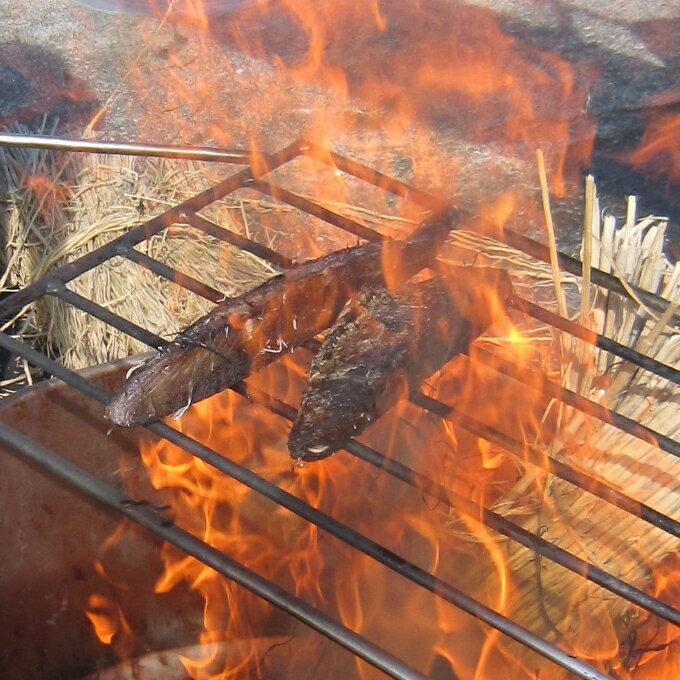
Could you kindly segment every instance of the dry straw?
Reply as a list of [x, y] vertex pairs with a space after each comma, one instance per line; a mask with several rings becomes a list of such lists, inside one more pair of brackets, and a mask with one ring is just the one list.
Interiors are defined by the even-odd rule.
[[[206, 164], [130, 157], [87, 155], [59, 156], [42, 150], [7, 148], [0, 150], [0, 190], [6, 202], [3, 218], [5, 233], [5, 273], [0, 282], [1, 291], [15, 290], [36, 280], [59, 265], [69, 262], [117, 237], [151, 217], [213, 184], [218, 179]], [[163, 337], [171, 337], [213, 307], [210, 302], [119, 256], [72, 281], [67, 287], [127, 319]], [[46, 297], [4, 325], [25, 339], [35, 338], [68, 367], [77, 369], [145, 351], [149, 348], [53, 297]], [[227, 296], [235, 295], [259, 283], [275, 273], [273, 268], [259, 259], [188, 226], [176, 224], [136, 249], [223, 292]], [[209, 213], [210, 219], [230, 229], [243, 230], [244, 205], [240, 203], [220, 205]]]

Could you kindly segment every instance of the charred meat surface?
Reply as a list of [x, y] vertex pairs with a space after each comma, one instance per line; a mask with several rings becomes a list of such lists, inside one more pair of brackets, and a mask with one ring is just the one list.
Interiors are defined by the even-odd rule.
[[365, 286], [384, 284], [398, 285], [431, 264], [453, 225], [453, 215], [446, 213], [429, 222], [404, 241], [383, 240], [332, 253], [318, 259], [304, 263], [271, 279], [253, 290], [221, 304], [180, 334], [156, 356], [130, 376], [108, 406], [107, 415], [116, 424], [126, 426], [142, 425], [160, 419], [229, 387], [331, 325], [349, 297]]
[[366, 289], [346, 305], [326, 337], [310, 368], [308, 384], [289, 438], [289, 448], [292, 458], [307, 461], [322, 459], [342, 448], [348, 441], [439, 369], [456, 354], [466, 352], [471, 344], [496, 318], [512, 291], [509, 278], [505, 272], [493, 269], [461, 268], [453, 278], [445, 280], [438, 277], [422, 282], [409, 284], [392, 294], [381, 286]]

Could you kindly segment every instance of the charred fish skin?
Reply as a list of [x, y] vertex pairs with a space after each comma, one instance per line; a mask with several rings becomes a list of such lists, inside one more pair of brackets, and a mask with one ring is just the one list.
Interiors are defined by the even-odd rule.
[[253, 290], [219, 305], [180, 334], [127, 380], [114, 396], [107, 409], [107, 417], [116, 424], [127, 427], [147, 424], [173, 414], [189, 405], [228, 388], [330, 326], [348, 298], [363, 286], [406, 280], [432, 263], [453, 225], [453, 215], [447, 212], [434, 219], [404, 241], [374, 242], [331, 253], [319, 259], [304, 263], [271, 279]]
[[291, 431], [288, 445], [292, 459], [304, 461], [320, 460], [343, 448], [353, 438], [457, 354], [468, 351], [470, 345], [493, 321], [501, 309], [494, 299], [509, 299], [512, 287], [505, 271], [477, 269], [473, 278], [468, 271], [460, 273], [464, 283], [451, 284], [438, 277], [423, 282], [411, 284], [393, 294], [381, 287], [367, 289], [345, 307], [322, 344], [310, 367], [308, 385], [303, 393], [301, 405]]
[[[307, 461], [316, 461], [329, 456], [369, 425], [379, 410], [376, 400], [379, 395], [379, 384], [387, 374], [394, 376], [395, 389], [401, 374], [399, 367], [404, 365], [406, 346], [403, 339], [407, 327], [397, 316], [405, 316], [405, 311], [384, 288], [364, 291], [357, 300], [351, 301], [339, 316], [311, 364], [307, 386], [303, 394], [300, 408], [289, 437], [288, 445], [292, 459]], [[375, 317], [378, 297], [396, 312], [386, 323]]]

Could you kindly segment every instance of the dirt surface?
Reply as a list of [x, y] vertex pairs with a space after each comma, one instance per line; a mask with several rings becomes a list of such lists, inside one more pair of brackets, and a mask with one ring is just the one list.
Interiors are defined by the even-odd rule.
[[[510, 189], [518, 192], [515, 221], [528, 231], [536, 217], [535, 147], [545, 149], [553, 177], [559, 169], [561, 153], [567, 152], [567, 199], [556, 207], [564, 235], [576, 231], [583, 160], [597, 128], [599, 146], [634, 146], [645, 124], [645, 108], [653, 95], [672, 106], [680, 59], [678, 3], [607, 0], [593, 8], [580, 0], [561, 0], [550, 3], [527, 0], [453, 2], [449, 0], [370, 2], [355, 4], [354, 0], [315, 2], [212, 0], [207, 17], [189, 17], [178, 0], [174, 13], [154, 16], [145, 3], [128, 0], [44, 0], [0, 0], [3, 42], [0, 46], [0, 126], [19, 121], [35, 127], [43, 116], [59, 120], [62, 128], [76, 135], [91, 121], [108, 139], [243, 147], [256, 145], [272, 152], [302, 135], [329, 140], [331, 147], [469, 207], [497, 205]], [[610, 193], [635, 192], [639, 186], [625, 178]], [[473, 93], [461, 90], [460, 79], [478, 86]], [[107, 13], [85, 4], [119, 10]], [[505, 79], [508, 92], [497, 86]], [[656, 202], [667, 200], [661, 191]]]

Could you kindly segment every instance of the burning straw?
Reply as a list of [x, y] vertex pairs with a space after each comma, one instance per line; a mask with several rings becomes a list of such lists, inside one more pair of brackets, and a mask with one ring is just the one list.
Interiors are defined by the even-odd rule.
[[[5, 272], [0, 282], [0, 290], [4, 292], [26, 286], [58, 266], [79, 257], [215, 183], [215, 172], [207, 164], [151, 158], [87, 155], [57, 156], [45, 150], [0, 148], [0, 192], [5, 198]], [[212, 303], [123, 258], [115, 258], [71, 282], [68, 288], [158, 335], [170, 338], [208, 311]], [[53, 297], [45, 297], [19, 317], [5, 322], [14, 334], [43, 344], [50, 355], [59, 357], [67, 367], [77, 369], [148, 350], [145, 345]], [[273, 268], [259, 259], [188, 226], [176, 224], [136, 249], [233, 297], [277, 273]], [[232, 230], [243, 230], [244, 204], [220, 204], [211, 208], [210, 219]]]
[[[594, 181], [588, 177], [581, 258], [588, 274], [591, 266], [616, 275], [632, 295], [632, 299], [593, 285], [587, 275], [578, 280], [548, 264], [538, 263], [510, 248], [474, 234], [456, 233], [453, 238], [457, 255], [474, 252], [476, 262], [507, 267], [519, 294], [537, 300], [595, 331], [671, 366], [680, 367], [680, 334], [668, 323], [680, 303], [680, 264], [671, 265], [663, 252], [666, 219], [654, 216], [638, 218], [635, 199], [629, 197], [626, 218], [620, 225], [613, 215], [602, 215]], [[496, 499], [493, 509], [541, 537], [641, 589], [657, 592], [656, 575], [680, 547], [676, 538], [535, 467], [527, 466], [514, 488]], [[513, 619], [578, 656], [600, 662], [609, 672], [624, 673], [634, 667], [644, 651], [624, 647], [645, 617], [631, 605], [579, 576], [500, 537], [497, 544], [504, 552], [508, 573], [516, 586], [508, 612]], [[680, 461], [654, 446], [574, 409], [552, 402], [539, 422], [543, 429], [530, 444], [543, 449], [545, 453], [617, 488], [673, 518], [680, 512]], [[557, 364], [563, 386], [676, 440], [680, 434], [680, 387], [575, 338], [535, 326], [532, 334], [550, 348], [542, 369], [549, 374]], [[670, 302], [664, 314], [655, 314], [636, 298], [630, 284], [658, 293]], [[504, 579], [491, 565], [480, 581], [492, 584]], [[456, 522], [451, 526], [462, 538], [478, 541]]]

